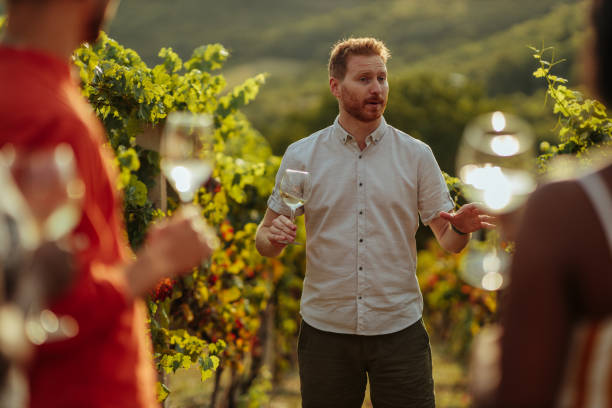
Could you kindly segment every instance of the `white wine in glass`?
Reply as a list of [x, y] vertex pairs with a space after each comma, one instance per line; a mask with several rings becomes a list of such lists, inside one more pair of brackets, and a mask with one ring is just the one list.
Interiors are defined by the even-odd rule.
[[191, 204], [197, 192], [207, 181], [210, 177], [214, 168], [215, 159], [214, 142], [214, 125], [212, 116], [207, 114], [196, 114], [189, 112], [173, 112], [168, 115], [162, 136], [161, 147], [161, 169], [167, 179], [174, 188], [183, 204], [182, 212], [194, 220], [194, 225], [204, 236], [210, 248], [215, 249], [219, 246], [219, 241], [213, 229], [208, 226], [201, 217], [201, 209], [196, 205]]
[[168, 116], [162, 137], [162, 158], [161, 167], [164, 174], [179, 196], [180, 200], [185, 204], [192, 202], [197, 191], [209, 178], [213, 170], [214, 162], [214, 152], [213, 121], [211, 116], [206, 114], [195, 114], [187, 112], [172, 112]]
[[[287, 168], [281, 180], [279, 191], [280, 195], [284, 202], [290, 209], [290, 218], [293, 223], [295, 220], [295, 213], [298, 208], [305, 205], [310, 196], [311, 188], [312, 190], [310, 173], [307, 171], [301, 171]], [[284, 244], [291, 244], [302, 245], [298, 242], [289, 242], [285, 241]]]

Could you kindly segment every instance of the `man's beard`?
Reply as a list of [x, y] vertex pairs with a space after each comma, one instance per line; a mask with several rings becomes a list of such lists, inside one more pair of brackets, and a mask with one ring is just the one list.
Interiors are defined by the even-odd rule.
[[[377, 97], [372, 97], [362, 101], [353, 96], [350, 92], [342, 89], [341, 94], [342, 95], [341, 102], [341, 106], [349, 115], [362, 122], [371, 122], [379, 119], [384, 112], [386, 106], [386, 102], [383, 98]], [[377, 102], [382, 105], [382, 109], [378, 112], [370, 112], [365, 110], [368, 101]]]

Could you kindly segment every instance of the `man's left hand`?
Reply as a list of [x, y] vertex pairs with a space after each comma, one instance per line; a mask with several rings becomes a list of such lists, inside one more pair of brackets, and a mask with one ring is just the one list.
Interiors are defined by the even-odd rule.
[[480, 207], [474, 203], [463, 205], [456, 213], [440, 212], [440, 218], [447, 220], [458, 230], [467, 234], [482, 229], [494, 229], [496, 226], [496, 218], [488, 214]]

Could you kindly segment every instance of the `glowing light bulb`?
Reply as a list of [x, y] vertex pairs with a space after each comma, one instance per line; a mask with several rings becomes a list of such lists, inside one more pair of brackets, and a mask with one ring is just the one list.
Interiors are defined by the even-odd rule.
[[491, 118], [491, 122], [493, 129], [497, 132], [501, 132], [506, 126], [506, 120], [504, 114], [501, 112], [497, 111], [492, 114]]

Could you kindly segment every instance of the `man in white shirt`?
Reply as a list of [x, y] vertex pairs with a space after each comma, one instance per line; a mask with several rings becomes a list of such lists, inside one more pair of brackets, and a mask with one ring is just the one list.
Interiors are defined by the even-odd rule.
[[268, 202], [268, 209], [257, 231], [256, 247], [263, 256], [277, 256], [288, 242], [295, 240], [296, 225], [288, 218], [290, 211], [279, 196], [279, 183], [286, 169], [305, 170], [311, 173], [312, 191], [308, 203], [297, 211], [305, 214], [307, 264], [301, 303], [302, 322], [298, 348], [303, 407], [362, 407], [367, 375], [370, 380], [372, 401], [375, 407], [435, 407], [429, 340], [421, 320], [423, 303], [416, 276], [416, 233], [420, 216], [423, 223], [430, 226], [442, 247], [449, 251], [458, 252], [467, 244], [470, 232], [493, 227], [492, 219], [470, 203], [455, 213], [450, 213], [454, 206], [439, 168], [431, 150], [427, 145], [388, 125], [382, 115], [386, 105], [388, 93], [386, 62], [389, 52], [383, 43], [373, 38], [352, 38], [338, 43], [331, 52], [329, 64], [330, 90], [339, 102], [339, 115], [333, 125], [288, 146], [276, 178], [276, 187]]

